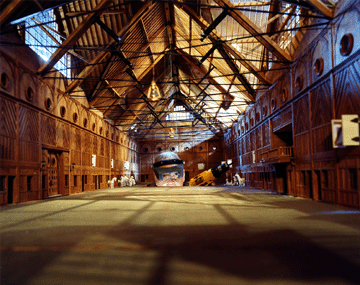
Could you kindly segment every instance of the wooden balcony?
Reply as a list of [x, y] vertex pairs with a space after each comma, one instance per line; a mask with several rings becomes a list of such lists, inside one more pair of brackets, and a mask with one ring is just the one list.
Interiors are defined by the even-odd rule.
[[289, 163], [290, 162], [292, 157], [293, 157], [293, 147], [284, 146], [280, 146], [280, 147], [263, 152], [260, 153], [261, 158], [260, 162], [266, 165], [267, 164], [285, 163]]

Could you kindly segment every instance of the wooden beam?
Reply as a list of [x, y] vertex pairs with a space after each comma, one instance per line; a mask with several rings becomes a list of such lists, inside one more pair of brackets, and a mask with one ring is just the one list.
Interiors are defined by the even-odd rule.
[[[249, 61], [247, 59], [242, 53], [237, 50], [231, 45], [227, 44], [225, 39], [220, 36], [214, 29], [209, 35], [213, 38], [221, 42], [225, 49], [229, 51], [234, 57], [240, 60], [242, 65], [243, 65], [257, 78], [263, 83], [267, 85], [271, 85], [272, 84], [270, 79], [266, 76], [264, 72], [259, 69], [253, 64]], [[201, 28], [205, 30], [209, 25], [206, 21], [206, 20], [199, 16], [195, 14], [193, 10], [184, 5], [184, 6], [180, 8], [189, 15]]]
[[[35, 24], [39, 25], [40, 28], [46, 33], [48, 37], [52, 39], [57, 45], [61, 45], [61, 44], [48, 30], [48, 29], [52, 31], [53, 32], [57, 33], [57, 32], [50, 28], [46, 25], [42, 25], [44, 24], [42, 22], [37, 20], [33, 18], [32, 20], [36, 23]], [[69, 49], [69, 53], [87, 63], [89, 63], [87, 60], [77, 53], [72, 49]]]
[[[269, 20], [268, 20], [266, 25], [263, 25], [264, 27], [266, 26], [266, 33], [273, 38], [273, 33], [278, 30], [279, 18], [277, 17], [276, 16], [280, 15], [279, 13], [282, 3], [279, 1], [273, 1], [273, 3], [269, 8], [269, 14], [268, 16]], [[261, 51], [261, 70], [268, 70], [269, 68], [269, 50], [265, 48]], [[274, 17], [271, 15], [277, 15]], [[256, 46], [253, 50], [257, 48]], [[291, 5], [288, 7], [292, 7]], [[262, 44], [257, 43], [260, 45]]]
[[104, 80], [106, 75], [110, 69], [112, 65], [112, 61], [115, 56], [113, 53], [110, 57], [108, 62], [105, 67], [102, 71], [100, 75], [99, 79], [94, 88], [94, 89], [88, 97], [88, 99], [89, 104], [96, 95], [99, 91], [99, 89]]
[[[182, 57], [191, 67], [199, 72], [203, 76], [205, 76], [207, 74], [207, 70], [201, 66], [199, 66], [192, 61], [191, 60], [190, 58], [191, 56], [182, 50], [177, 50], [177, 53], [182, 56]], [[226, 89], [223, 88], [216, 80], [211, 77], [208, 77], [207, 80], [218, 89], [220, 93], [225, 94], [227, 93]]]
[[334, 13], [333, 9], [328, 8], [325, 4], [318, 0], [308, 0], [309, 3], [318, 11], [325, 16], [333, 19]]
[[174, 40], [173, 35], [172, 28], [170, 24], [171, 24], [171, 19], [169, 3], [165, 3], [165, 15], [166, 21], [165, 25], [167, 28], [168, 35], [169, 41], [170, 44], [174, 44]]
[[[209, 130], [215, 133], [216, 131], [216, 127], [215, 127], [211, 124], [207, 123], [209, 122], [198, 112], [202, 109], [201, 108], [197, 110], [192, 107], [189, 101], [191, 101], [192, 104], [198, 104], [195, 100], [188, 96], [188, 98], [183, 98], [185, 99], [182, 103], [186, 109], [196, 117], [196, 119], [202, 122], [205, 126], [209, 128]], [[218, 121], [210, 112], [204, 111], [206, 114], [207, 115], [213, 119]], [[180, 87], [181, 91], [184, 92], [183, 88]], [[201, 91], [202, 89], [198, 87]], [[221, 125], [223, 124], [220, 121]]]
[[[170, 110], [174, 103], [174, 100], [171, 100], [160, 109], [157, 113], [160, 113], [159, 117], [158, 117], [161, 122], [168, 113], [169, 113], [169, 108]], [[143, 124], [147, 125], [146, 128], [147, 129], [146, 133], [141, 136], [146, 136], [151, 130], [158, 122], [156, 120], [152, 123], [148, 123], [147, 120], [152, 114], [150, 113], [147, 114], [146, 113], [141, 121], [146, 122]], [[165, 110], [166, 109], [168, 110]]]
[[[290, 5], [279, 13], [280, 12], [272, 9], [277, 8], [274, 4], [270, 9], [270, 14], [271, 16], [272, 12], [276, 13], [276, 15], [270, 18], [270, 16], [268, 20], [268, 21], [264, 23], [261, 27], [258, 28], [262, 29], [265, 28], [269, 28], [267, 27], [271, 25], [270, 24], [274, 22], [279, 18], [283, 16], [283, 14], [288, 13], [286, 12], [294, 7]], [[269, 32], [268, 29], [266, 29], [267, 31], [268, 32]]]
[[[149, 46], [151, 44], [151, 40], [154, 39], [166, 29], [166, 27], [162, 27], [164, 28], [161, 28], [154, 34], [149, 43], [148, 43], [141, 48], [140, 52], [142, 52], [146, 50]], [[98, 95], [96, 99], [90, 102], [89, 106], [94, 106], [95, 102], [102, 96], [100, 95]], [[128, 68], [127, 66], [118, 72], [119, 74], [123, 74]], [[134, 85], [132, 85], [124, 91], [125, 93], [129, 91], [133, 86]], [[160, 59], [161, 59], [163, 55], [162, 54]], [[149, 72], [149, 69], [146, 70]], [[111, 65], [109, 64], [108, 64], [109, 66]], [[110, 81], [112, 80], [110, 79], [109, 79]], [[151, 66], [153, 66], [152, 64]]]
[[[116, 88], [112, 87], [108, 81], [106, 80], [107, 85], [111, 88], [114, 93], [120, 98], [123, 97], [117, 92]], [[131, 112], [133, 115], [134, 116], [137, 118], [139, 117], [137, 116], [139, 115], [135, 114], [135, 112], [131, 110]], [[126, 111], [130, 111], [128, 110], [123, 110]], [[105, 112], [108, 112], [109, 108], [108, 110]], [[105, 118], [105, 114], [104, 112], [104, 116]]]
[[[278, 29], [278, 31], [282, 31], [286, 26], [291, 19], [292, 19], [293, 15], [290, 14], [296, 13], [295, 12], [297, 7], [296, 6], [292, 6], [292, 8], [289, 13], [289, 15], [287, 15], [283, 21]], [[274, 37], [274, 39], [276, 42], [279, 37], [280, 37], [281, 33], [277, 33]]]
[[249, 2], [241, 3], [243, 2], [238, 3], [234, 3], [234, 6], [237, 7], [252, 7], [263, 6], [267, 6], [271, 4], [271, 1], [267, 1], [269, 2]]
[[[153, 107], [151, 104], [149, 107], [149, 102], [148, 102], [145, 100], [144, 99], [145, 103], [137, 103], [134, 111], [139, 111], [139, 115], [137, 115], [136, 115], [139, 120], [139, 117], [137, 116], [142, 115], [142, 114], [146, 106], [147, 107], [148, 107], [150, 111], [147, 115], [145, 113], [144, 118], [144, 119], [151, 115], [154, 117], [155, 120], [154, 123], [155, 126], [158, 122], [162, 127], [164, 127], [162, 124], [157, 112], [155, 112], [155, 108], [158, 106]], [[164, 71], [154, 80], [156, 81], [160, 78], [164, 76], [165, 71]], [[135, 120], [135, 118], [133, 118], [129, 120], [128, 124], [133, 124], [133, 123]], [[141, 76], [142, 79], [149, 71], [148, 72], [144, 72]], [[141, 97], [139, 98], [132, 98], [134, 102], [134, 100], [141, 99]], [[119, 124], [119, 120], [118, 120], [114, 122], [116, 123], [114, 124]], [[155, 105], [158, 105], [160, 101], [159, 102], [155, 102]], [[127, 111], [126, 111], [122, 114], [125, 115], [126, 115]], [[126, 90], [128, 90], [134, 87], [131, 87]], [[138, 108], [139, 105], [141, 105], [142, 106]], [[149, 70], [153, 68], [148, 68]], [[137, 81], [139, 81], [138, 78]]]
[[[142, 80], [150, 71], [151, 73], [152, 68], [163, 58], [165, 53], [164, 53], [160, 55], [137, 79], [138, 79], [138, 81]], [[108, 115], [114, 107], [115, 106], [119, 103], [124, 96], [122, 96], [115, 100], [111, 107], [110, 107], [104, 112], [104, 116]], [[126, 93], [130, 91], [129, 90], [133, 89], [136, 83], [135, 81], [133, 84], [126, 89], [123, 93], [127, 94]], [[91, 106], [95, 106], [94, 105], [97, 100], [93, 100], [95, 101], [91, 102]]]
[[[139, 116], [147, 106], [150, 111], [150, 114], [154, 117], [156, 122], [158, 123], [163, 127], [164, 127], [161, 122], [153, 106], [145, 98], [141, 98], [143, 96], [140, 96], [140, 98], [132, 98], [134, 100], [139, 99], [143, 99], [144, 103], [136, 103], [136, 105], [135, 109], [136, 110], [132, 109], [134, 111], [140, 111]], [[135, 88], [136, 88], [140, 91], [141, 95], [145, 96], [147, 95], [143, 94], [142, 90], [141, 90], [135, 86]], [[130, 124], [132, 124], [135, 120], [134, 116], [130, 121]], [[116, 120], [115, 123], [116, 126], [120, 120]], [[127, 111], [126, 111], [122, 114], [126, 114]]]
[[[79, 73], [78, 78], [72, 82], [66, 90], [66, 94], [71, 92], [82, 83], [83, 79], [84, 78], [85, 78], [91, 73], [98, 63], [108, 55], [109, 51], [104, 51], [100, 53], [91, 61], [91, 64], [87, 66]], [[130, 23], [121, 30], [118, 34], [119, 36], [122, 35], [122, 37], [143, 17], [152, 5], [150, 2], [148, 2], [144, 4], [144, 5], [132, 19]], [[115, 41], [110, 42], [105, 48], [106, 49], [110, 47]]]
[[25, 2], [22, 1], [24, 0], [12, 0], [10, 4], [9, 3], [1, 13], [0, 16], [0, 27], [2, 27], [5, 22], [10, 16], [16, 12], [18, 7]]
[[[119, 9], [117, 10], [108, 10], [103, 12], [104, 15], [112, 15], [125, 14], [129, 12], [125, 9]], [[71, 17], [79, 16], [83, 16], [87, 14], [89, 12], [66, 12], [66, 16]]]
[[70, 48], [70, 47], [76, 43], [79, 39], [88, 29], [94, 22], [96, 17], [102, 13], [104, 8], [108, 7], [112, 1], [108, 0], [103, 0], [94, 8], [95, 12], [90, 13], [80, 24], [67, 38], [62, 44], [51, 56], [47, 63], [45, 63], [39, 68], [37, 72], [42, 75], [48, 72], [62, 57]]
[[233, 9], [236, 7], [232, 3], [227, 0], [213, 0], [220, 6], [229, 8], [228, 12], [230, 16], [234, 18], [238, 23], [261, 43], [280, 60], [286, 62], [291, 62], [292, 59], [290, 55], [279, 47], [269, 36], [263, 34], [262, 30], [254, 23], [244, 14], [239, 10]]
[[[244, 96], [248, 98], [249, 100], [254, 101], [254, 97], [244, 88], [241, 86], [236, 86], [238, 87], [240, 91], [242, 91]], [[175, 26], [175, 31], [182, 37], [186, 40], [186, 37], [183, 35], [181, 30], [176, 27]], [[216, 82], [216, 80], [212, 79], [214, 83], [215, 86], [219, 86], [219, 83]], [[221, 67], [216, 65], [217, 64], [212, 63], [216, 68], [220, 70]], [[224, 95], [229, 97], [230, 98], [232, 97], [227, 93], [225, 91]], [[209, 77], [208, 79], [209, 81], [211, 77]], [[182, 53], [185, 54], [185, 52]], [[178, 52], [180, 52], [179, 50]], [[206, 72], [205, 73], [206, 75]]]
[[238, 68], [227, 53], [221, 46], [218, 50], [219, 52], [235, 75], [238, 79], [243, 85], [247, 92], [248, 92], [248, 97], [250, 97], [249, 94], [252, 97], [251, 101], [255, 101], [255, 98], [253, 96], [255, 95], [255, 91], [245, 77], [241, 74], [240, 73]]

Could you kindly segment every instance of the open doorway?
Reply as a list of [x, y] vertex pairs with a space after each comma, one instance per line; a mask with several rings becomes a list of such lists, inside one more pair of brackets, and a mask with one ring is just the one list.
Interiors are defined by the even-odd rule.
[[13, 198], [14, 184], [15, 176], [7, 176], [3, 175], [5, 176], [0, 176], [0, 191], [5, 192], [7, 192], [7, 202], [8, 204], [12, 204], [13, 202]]
[[292, 125], [290, 124], [286, 125], [281, 128], [274, 130], [273, 133], [275, 136], [276, 141], [275, 144], [280, 146], [293, 146], [293, 142]]
[[313, 186], [314, 194], [318, 195], [316, 196], [317, 200], [322, 200], [322, 186], [321, 171], [319, 170], [315, 170], [314, 173], [314, 184]]
[[13, 202], [13, 196], [14, 184], [15, 176], [8, 176], [8, 204], [12, 204]]
[[314, 199], [313, 187], [312, 178], [312, 171], [310, 170], [308, 170], [306, 174], [306, 180], [307, 178], [306, 185], [306, 190], [308, 194], [308, 196], [310, 199]]
[[96, 190], [99, 188], [97, 187], [98, 185], [97, 179], [98, 181], [97, 176], [98, 175], [94, 175], [93, 177], [94, 181], [93, 181], [95, 185], [95, 190]]
[[86, 191], [85, 190], [85, 187], [86, 179], [85, 175], [82, 175], [82, 192]]
[[275, 179], [275, 183], [276, 191], [277, 193], [286, 194], [288, 193], [287, 173], [287, 168], [286, 164], [282, 163], [275, 165], [276, 172]]

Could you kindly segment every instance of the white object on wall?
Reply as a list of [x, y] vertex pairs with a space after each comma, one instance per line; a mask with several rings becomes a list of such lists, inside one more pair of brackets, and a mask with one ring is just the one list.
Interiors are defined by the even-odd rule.
[[346, 146], [356, 146], [360, 145], [359, 134], [359, 117], [356, 113], [351, 115], [342, 115], [342, 126], [343, 132], [342, 130], [343, 138], [343, 145]]
[[356, 114], [352, 115], [342, 115], [342, 119], [337, 119], [331, 120], [332, 134], [332, 138], [333, 148], [340, 148], [348, 146], [359, 146], [360, 142], [359, 133], [360, 133], [359, 126], [359, 116]]

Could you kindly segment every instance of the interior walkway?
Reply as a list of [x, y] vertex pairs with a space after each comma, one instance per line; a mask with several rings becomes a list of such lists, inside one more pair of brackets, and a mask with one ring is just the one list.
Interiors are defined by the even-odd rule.
[[149, 285], [238, 284], [360, 284], [360, 211], [353, 209], [238, 187], [181, 187], [175, 188], [137, 187], [128, 187], [88, 192], [69, 196], [17, 205], [1, 207], [1, 284], [88, 284], [145, 284]]

